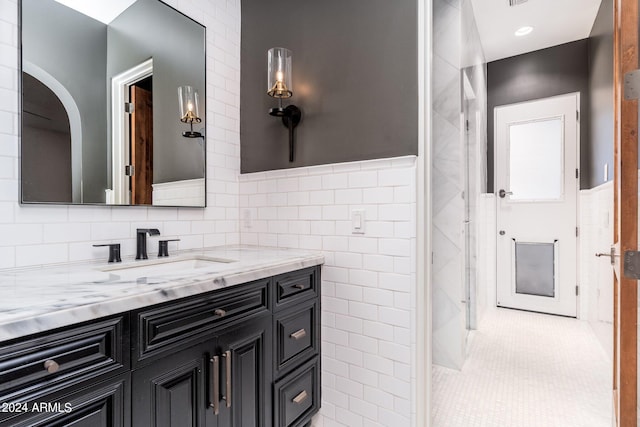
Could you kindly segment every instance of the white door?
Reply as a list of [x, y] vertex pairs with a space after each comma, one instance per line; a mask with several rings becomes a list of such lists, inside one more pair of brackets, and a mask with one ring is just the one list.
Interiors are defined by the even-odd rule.
[[575, 317], [577, 312], [577, 197], [578, 189], [579, 93], [499, 107], [495, 111], [496, 182], [497, 198], [497, 306]]

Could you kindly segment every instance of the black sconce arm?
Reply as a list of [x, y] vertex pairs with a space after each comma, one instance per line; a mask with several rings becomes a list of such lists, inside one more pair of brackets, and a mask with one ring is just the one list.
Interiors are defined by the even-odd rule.
[[269, 114], [273, 116], [282, 118], [282, 122], [289, 132], [289, 162], [293, 162], [294, 158], [294, 130], [300, 122], [301, 120], [302, 113], [300, 109], [294, 105], [289, 105], [285, 108], [279, 107], [270, 109]]

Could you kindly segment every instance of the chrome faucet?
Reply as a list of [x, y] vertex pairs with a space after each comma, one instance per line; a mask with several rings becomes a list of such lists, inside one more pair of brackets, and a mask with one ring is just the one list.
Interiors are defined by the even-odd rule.
[[153, 236], [160, 235], [159, 229], [137, 229], [136, 231], [137, 239], [137, 243], [136, 260], [144, 259], [148, 259], [147, 252], [147, 234]]

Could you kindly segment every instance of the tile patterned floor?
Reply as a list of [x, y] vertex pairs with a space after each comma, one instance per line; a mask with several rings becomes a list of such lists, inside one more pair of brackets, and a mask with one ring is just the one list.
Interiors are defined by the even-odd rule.
[[611, 398], [610, 389], [611, 363], [586, 322], [567, 318], [498, 308], [488, 312], [482, 321], [479, 330], [474, 332], [467, 360], [461, 372], [435, 366], [433, 372], [433, 410], [435, 427], [471, 427], [480, 426], [523, 427], [611, 427]]

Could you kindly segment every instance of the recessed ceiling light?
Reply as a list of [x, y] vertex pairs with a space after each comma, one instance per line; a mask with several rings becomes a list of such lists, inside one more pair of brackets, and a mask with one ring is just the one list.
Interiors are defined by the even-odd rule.
[[529, 26], [524, 26], [516, 30], [514, 34], [519, 37], [524, 36], [529, 34], [533, 31], [533, 27]]

